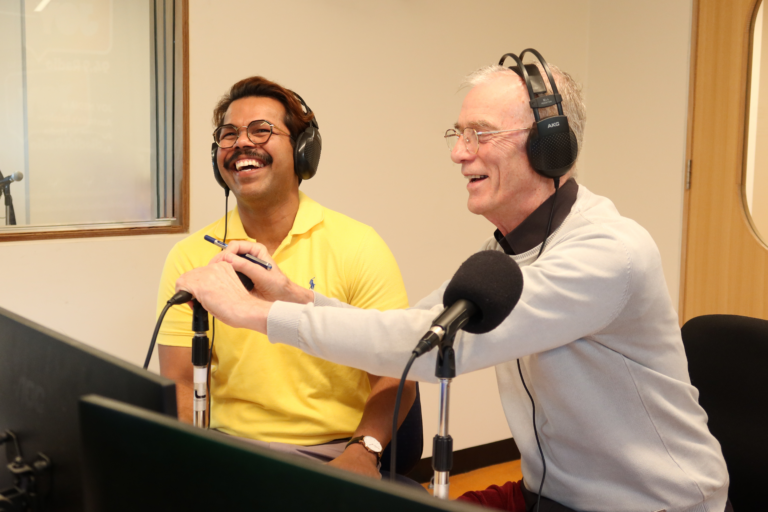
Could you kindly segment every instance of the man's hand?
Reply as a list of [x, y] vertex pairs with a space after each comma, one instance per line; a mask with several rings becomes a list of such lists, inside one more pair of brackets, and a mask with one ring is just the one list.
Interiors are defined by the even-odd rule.
[[235, 272], [234, 267], [225, 261], [213, 262], [206, 266], [194, 269], [180, 276], [176, 283], [176, 291], [185, 290], [191, 293], [203, 306], [212, 315], [226, 324], [238, 328], [246, 328], [267, 334], [267, 317], [272, 303], [259, 298], [245, 289]]
[[[210, 263], [215, 263], [224, 261], [230, 264], [233, 268], [249, 277], [254, 282], [254, 290], [259, 297], [267, 301], [273, 302], [279, 300], [285, 302], [293, 302], [302, 304], [314, 302], [313, 292], [294, 283], [284, 275], [272, 258], [265, 246], [261, 244], [242, 241], [232, 241], [225, 250], [215, 256]], [[272, 264], [272, 270], [267, 270], [239, 256], [241, 254], [250, 254]]]
[[366, 476], [381, 479], [381, 475], [378, 469], [378, 463], [376, 455], [366, 450], [360, 443], [351, 445], [339, 456], [335, 459], [329, 462], [328, 465]]

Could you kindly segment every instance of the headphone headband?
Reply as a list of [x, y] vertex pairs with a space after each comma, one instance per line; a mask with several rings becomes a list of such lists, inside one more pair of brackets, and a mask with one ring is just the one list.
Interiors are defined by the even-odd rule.
[[534, 99], [535, 95], [529, 76], [528, 71], [520, 58], [516, 55], [512, 53], [507, 53], [500, 58], [499, 65], [502, 66], [507, 57], [511, 58], [516, 62], [517, 66], [511, 67], [509, 68], [521, 77], [524, 81], [528, 91], [530, 99]]
[[[534, 170], [547, 178], [558, 179], [567, 173], [573, 166], [578, 155], [578, 142], [573, 131], [570, 127], [562, 106], [562, 97], [558, 91], [556, 83], [547, 63], [539, 52], [529, 47], [518, 56], [512, 53], [503, 54], [498, 64], [502, 66], [507, 58], [513, 59], [517, 65], [508, 67], [523, 79], [529, 95], [529, 105], [533, 112], [535, 120], [528, 137], [527, 150], [529, 161]], [[552, 94], [547, 94], [547, 89], [538, 67], [534, 64], [524, 65], [522, 59], [527, 52], [533, 54], [540, 63], [546, 74], [552, 90]], [[546, 108], [556, 106], [559, 115], [541, 119], [539, 109]]]
[[[301, 96], [294, 91], [293, 90], [289, 90], [299, 101], [304, 108], [307, 114], [314, 114], [312, 110], [306, 103]], [[310, 121], [310, 125], [313, 126], [317, 129], [320, 129], [316, 119], [316, 115], [313, 115]]]
[[562, 99], [558, 91], [556, 83], [547, 63], [541, 54], [535, 49], [530, 48], [523, 51], [520, 56], [521, 60], [526, 53], [530, 52], [538, 59], [546, 73], [551, 86], [555, 104], [556, 104], [559, 115], [563, 115], [562, 103]]

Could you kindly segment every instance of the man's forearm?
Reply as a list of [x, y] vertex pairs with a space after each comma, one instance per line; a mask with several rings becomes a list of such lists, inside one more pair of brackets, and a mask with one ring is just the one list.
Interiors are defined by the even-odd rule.
[[[369, 435], [376, 438], [385, 447], [391, 440], [392, 430], [392, 420], [394, 412], [395, 402], [399, 380], [393, 378], [368, 375], [371, 382], [371, 392], [365, 406], [361, 420], [355, 432], [355, 436], [362, 435]], [[398, 426], [402, 423], [414, 402], [416, 394], [415, 382], [406, 381], [403, 391], [398, 418]]]
[[[371, 436], [376, 438], [384, 448], [391, 440], [392, 419], [394, 410], [397, 388], [399, 383], [398, 379], [380, 377], [369, 374], [372, 389], [365, 406], [362, 418], [355, 432], [355, 436]], [[377, 456], [367, 451], [363, 445], [358, 443], [349, 446], [340, 456], [328, 464], [332, 466], [376, 478], [381, 477], [376, 465]], [[415, 399], [415, 382], [406, 382], [404, 387], [400, 410], [398, 417], [398, 426], [401, 424], [411, 407]]]
[[190, 424], [193, 424], [193, 387], [177, 381], [176, 384], [177, 409], [178, 419], [183, 422]]
[[160, 373], [165, 377], [172, 379], [176, 384], [177, 410], [178, 419], [189, 424], [193, 424], [193, 374], [191, 360], [191, 348], [159, 345], [158, 351], [160, 366]]

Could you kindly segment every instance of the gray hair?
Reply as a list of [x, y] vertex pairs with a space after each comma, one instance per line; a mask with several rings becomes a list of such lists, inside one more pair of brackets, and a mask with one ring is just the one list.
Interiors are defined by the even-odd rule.
[[[562, 99], [563, 110], [568, 119], [569, 125], [576, 137], [580, 154], [583, 148], [583, 140], [586, 121], [586, 109], [583, 98], [581, 85], [576, 82], [570, 74], [561, 70], [555, 65], [547, 63], [552, 74]], [[514, 76], [523, 81], [516, 73], [508, 68], [497, 65], [491, 65], [479, 69], [467, 76], [462, 84], [461, 88], [468, 87], [474, 87], [485, 83], [498, 76]], [[553, 106], [538, 110], [542, 119], [552, 116], [557, 114], [557, 108]], [[546, 84], [548, 94], [552, 93], [549, 81], [541, 65], [537, 62], [536, 64]]]

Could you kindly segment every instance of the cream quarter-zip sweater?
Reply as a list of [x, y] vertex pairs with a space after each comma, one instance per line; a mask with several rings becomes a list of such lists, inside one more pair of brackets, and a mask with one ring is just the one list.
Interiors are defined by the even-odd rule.
[[[542, 495], [582, 512], [723, 512], [727, 498], [728, 476], [720, 446], [707, 429], [707, 416], [698, 403], [698, 391], [690, 383], [678, 322], [665, 284], [658, 249], [648, 233], [634, 221], [621, 217], [611, 201], [579, 187], [577, 198], [565, 220], [549, 238], [542, 256], [536, 260], [539, 246], [514, 257], [525, 277], [522, 298], [507, 319], [496, 329], [480, 336], [461, 332], [455, 342], [458, 375], [495, 365], [502, 402], [511, 431], [522, 454], [522, 470], [527, 488], [537, 492], [543, 470], [533, 431], [531, 404], [518, 375], [516, 360], [520, 358], [522, 371], [536, 404], [536, 423], [548, 469]], [[312, 355], [378, 375], [400, 377], [414, 347], [441, 309], [446, 283], [410, 309], [381, 312], [348, 308], [317, 293], [314, 306], [275, 302], [268, 317], [269, 341], [292, 345]], [[415, 361], [408, 378], [434, 382], [435, 350]], [[492, 237], [482, 249], [502, 250]]]

